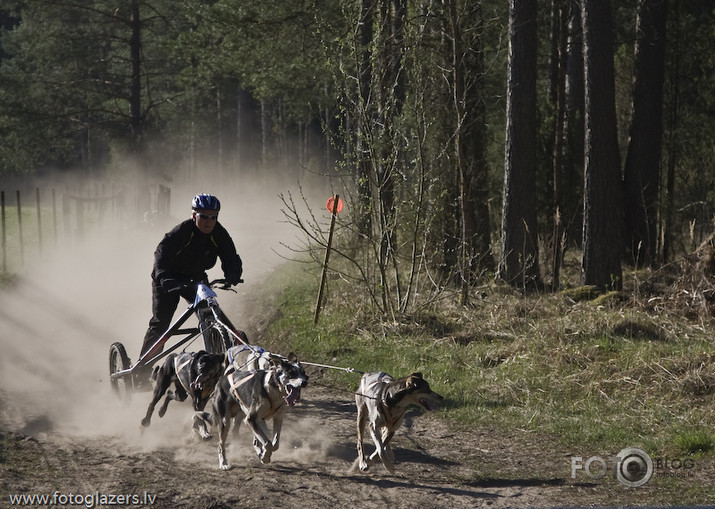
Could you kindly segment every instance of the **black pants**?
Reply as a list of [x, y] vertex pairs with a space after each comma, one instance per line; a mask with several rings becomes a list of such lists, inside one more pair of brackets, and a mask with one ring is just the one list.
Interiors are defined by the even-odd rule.
[[[152, 280], [152, 311], [153, 315], [149, 322], [149, 326], [145, 335], [141, 351], [141, 355], [148, 351], [154, 343], [168, 328], [171, 324], [172, 319], [179, 303], [180, 297], [184, 297], [188, 301], [193, 302], [195, 295], [195, 289], [188, 289], [181, 292], [176, 291], [172, 292], [166, 292], [158, 281]], [[159, 353], [163, 347], [156, 352]]]

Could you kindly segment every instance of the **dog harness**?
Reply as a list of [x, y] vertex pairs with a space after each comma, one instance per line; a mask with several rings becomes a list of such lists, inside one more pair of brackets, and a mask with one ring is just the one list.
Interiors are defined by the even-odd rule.
[[236, 350], [235, 351], [235, 347], [230, 348], [226, 353], [229, 362], [224, 372], [224, 376], [228, 374], [234, 370], [240, 370], [248, 364], [248, 362], [242, 366], [234, 366], [235, 356], [236, 355], [246, 350], [250, 350], [259, 357], [267, 351], [261, 347], [249, 347], [246, 345], [242, 345], [240, 349]]
[[376, 399], [384, 399], [384, 387], [381, 387], [376, 391], [380, 397], [376, 398], [367, 395], [372, 388], [381, 384], [385, 384], [394, 381], [393, 377], [383, 372], [380, 372], [375, 380], [368, 384], [366, 384], [366, 380], [363, 378], [361, 382], [361, 392], [363, 396]]
[[[365, 384], [364, 378], [361, 383], [361, 392], [364, 397], [375, 399], [381, 407], [382, 415], [384, 415], [387, 427], [392, 427], [393, 424], [398, 421], [401, 416], [405, 413], [403, 411], [401, 415], [396, 416], [394, 415], [390, 406], [387, 402], [387, 384], [394, 381], [393, 377], [383, 372], [381, 372], [375, 380], [368, 384]], [[368, 395], [373, 387], [378, 387], [375, 391], [376, 395], [372, 396]]]
[[193, 357], [189, 356], [182, 364], [178, 364], [179, 356], [174, 357], [174, 366], [176, 375], [182, 386], [187, 393], [191, 394], [191, 389], [186, 384], [180, 374], [183, 368], [184, 368], [192, 362]]
[[250, 380], [255, 376], [256, 372], [252, 372], [250, 375], [243, 378], [237, 382], [235, 378], [232, 373], [229, 377], [230, 388], [232, 393], [241, 404], [247, 407], [249, 407], [242, 398], [238, 392], [238, 388]]
[[[230, 386], [231, 391], [235, 397], [244, 407], [248, 408], [250, 407], [246, 403], [241, 397], [237, 389], [254, 377], [257, 373], [257, 371], [254, 371], [249, 374], [251, 375], [245, 377], [238, 382], [237, 383], [233, 374], [229, 376], [229, 380]], [[277, 411], [283, 405], [282, 401], [281, 404], [270, 410], [267, 414], [262, 417], [262, 420], [266, 420], [273, 416]], [[271, 371], [266, 371], [266, 373], [274, 373]]]

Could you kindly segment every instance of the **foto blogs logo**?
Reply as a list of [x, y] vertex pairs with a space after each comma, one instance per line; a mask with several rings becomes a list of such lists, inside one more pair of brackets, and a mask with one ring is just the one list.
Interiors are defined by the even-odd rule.
[[693, 459], [671, 458], [667, 456], [653, 458], [642, 449], [635, 447], [629, 447], [620, 451], [618, 455], [609, 457], [605, 459], [600, 456], [593, 456], [584, 461], [582, 457], [575, 456], [571, 458], [571, 477], [575, 479], [578, 471], [582, 470], [590, 479], [599, 479], [605, 476], [609, 469], [613, 469], [616, 479], [626, 487], [638, 487], [647, 483], [656, 472], [659, 477], [690, 477], [695, 475], [693, 469], [695, 465]]
[[610, 466], [614, 469], [616, 479], [626, 487], [638, 487], [647, 483], [652, 477], [654, 470], [654, 464], [652, 459], [644, 450], [634, 447], [629, 447], [622, 450], [615, 456], [608, 457], [608, 461], [600, 456], [592, 456], [584, 462], [582, 457], [571, 457], [571, 477], [576, 479], [577, 471], [583, 470], [590, 479], [599, 479], [605, 476]]

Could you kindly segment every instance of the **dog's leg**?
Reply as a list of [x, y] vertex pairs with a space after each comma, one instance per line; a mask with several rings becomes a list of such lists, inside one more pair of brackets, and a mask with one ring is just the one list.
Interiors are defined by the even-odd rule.
[[207, 413], [203, 411], [208, 401], [208, 398], [200, 398], [195, 400], [194, 407], [196, 411], [193, 417], [193, 429], [199, 436], [202, 440], [210, 440], [212, 436], [208, 429], [207, 422]]
[[[236, 411], [231, 404], [232, 400], [228, 399], [229, 400], [220, 400], [217, 405], [215, 405], [214, 415], [216, 416], [215, 420], [218, 427], [219, 437], [218, 451], [219, 467], [222, 470], [227, 470], [231, 468], [226, 458], [226, 442], [233, 418], [234, 418]], [[228, 394], [226, 398], [230, 398]]]
[[229, 429], [230, 429], [230, 419], [219, 419], [219, 441], [218, 448], [219, 468], [222, 470], [226, 470], [230, 469], [230, 465], [227, 461], [226, 456], [225, 445]]
[[233, 428], [233, 437], [237, 439], [240, 430], [243, 419], [241, 416], [237, 416], [234, 420], [232, 430]]
[[272, 443], [269, 437], [271, 435], [269, 431], [268, 426], [265, 420], [257, 420], [257, 426], [261, 429], [263, 438], [264, 436], [266, 440], [263, 444], [263, 452], [260, 456], [262, 463], [266, 464], [270, 463], [271, 457], [274, 450]]
[[[145, 416], [141, 422], [142, 427], [149, 427], [150, 425], [152, 415], [156, 405], [173, 381], [173, 373], [168, 372], [165, 368], [165, 366], [161, 366], [156, 373], [156, 383], [153, 394], [152, 400], [149, 405]], [[160, 409], [160, 416], [164, 415], [163, 414]]]
[[224, 383], [219, 383], [216, 388], [212, 401], [212, 415], [210, 421], [213, 425], [218, 427], [219, 442], [218, 445], [219, 469], [223, 470], [227, 470], [231, 468], [226, 457], [226, 443], [231, 424], [239, 414], [243, 418], [243, 411], [239, 403], [231, 395], [224, 379]]
[[381, 430], [377, 429], [374, 424], [370, 424], [369, 429], [374, 443], [376, 447], [376, 451], [371, 455], [370, 460], [374, 461], [376, 459], [376, 455], [378, 455], [382, 461], [382, 462], [385, 467], [390, 473], [394, 473], [394, 466], [390, 460], [389, 456], [386, 452], [384, 443], [383, 443]]
[[357, 424], [357, 442], [358, 462], [360, 470], [364, 472], [368, 470], [369, 466], [365, 458], [364, 450], [363, 437], [364, 429], [366, 422], [367, 415], [366, 414], [366, 408], [359, 396], [356, 399], [358, 411]]
[[204, 416], [206, 412], [198, 411], [194, 413], [193, 420], [193, 429], [199, 436], [203, 440], [209, 440], [212, 438], [212, 434], [208, 430], [207, 424], [206, 420]]
[[168, 405], [171, 400], [182, 402], [187, 398], [187, 394], [178, 381], [175, 384], [176, 391], [167, 391], [167, 395], [158, 413], [160, 417], [164, 416], [167, 410]]
[[394, 454], [391, 445], [391, 441], [395, 434], [394, 430], [389, 428], [386, 426], [382, 428], [382, 437], [383, 451], [380, 457], [385, 467], [390, 473], [394, 473]]
[[264, 454], [264, 448], [263, 448], [261, 443], [257, 436], [254, 435], [253, 441], [253, 445], [254, 449], [259, 457], [260, 458], [262, 458]]
[[385, 467], [390, 473], [394, 473], [394, 454], [390, 443], [394, 435], [394, 431], [390, 430], [386, 427], [383, 427], [380, 435], [382, 447], [377, 446], [378, 442], [374, 440], [376, 444], [377, 448], [368, 459], [368, 463], [371, 464], [379, 457]]
[[283, 417], [282, 413], [277, 413], [274, 417], [272, 421], [273, 439], [271, 443], [273, 452], [274, 451], [278, 450], [279, 446], [280, 437], [282, 426], [283, 421]]
[[266, 464], [270, 462], [270, 458], [272, 451], [271, 443], [267, 435], [268, 431], [266, 426], [265, 421], [257, 419], [256, 415], [250, 415], [246, 417], [245, 421], [253, 431], [254, 435], [254, 448], [262, 462]]
[[390, 463], [394, 465], [394, 455], [393, 450], [391, 444], [392, 438], [394, 437], [395, 431], [394, 429], [389, 429], [387, 433], [383, 438], [383, 443], [385, 447], [386, 454]]

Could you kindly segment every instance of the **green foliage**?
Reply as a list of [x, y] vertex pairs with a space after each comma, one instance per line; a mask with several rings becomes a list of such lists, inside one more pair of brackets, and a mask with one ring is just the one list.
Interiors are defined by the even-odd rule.
[[204, 2], [186, 0], [182, 3], [192, 28], [180, 34], [176, 46], [178, 54], [186, 61], [196, 62], [195, 68], [185, 68], [184, 79], [196, 77], [209, 87], [222, 77], [234, 77], [259, 100], [281, 100], [292, 119], [303, 120], [309, 116], [311, 104], [324, 104], [332, 95], [327, 91], [330, 84], [321, 42], [321, 35], [330, 38], [330, 34], [319, 34], [318, 17], [333, 17], [337, 7], [335, 2], [315, 1], [290, 2], [272, 1], [253, 4], [219, 1], [208, 5]]
[[715, 433], [712, 433], [712, 429], [693, 429], [682, 432], [676, 436], [674, 441], [676, 446], [685, 454], [701, 454], [711, 452], [715, 450]]
[[[442, 270], [447, 281], [452, 277], [458, 232], [454, 143], [458, 124], [454, 111], [452, 51], [446, 3], [408, 1], [401, 46], [381, 31], [379, 11], [369, 47], [372, 76], [369, 104], [359, 105], [357, 90], [361, 55], [357, 40], [361, 3], [323, 0], [247, 2], [184, 0], [135, 0], [119, 5], [103, 0], [57, 2], [50, 0], [17, 1], [5, 3], [0, 11], [3, 28], [0, 37], [0, 172], [29, 173], [40, 169], [78, 167], [91, 171], [130, 166], [123, 161], [132, 133], [129, 7], [138, 4], [141, 21], [140, 120], [142, 160], [162, 178], [179, 178], [174, 169], [252, 151], [277, 159], [281, 150], [285, 166], [335, 167], [333, 184], [347, 196], [370, 179], [356, 174], [357, 142], [376, 170], [387, 169], [395, 189], [397, 242], [394, 248], [404, 260], [415, 246], [407, 237], [424, 239], [424, 265]], [[712, 10], [697, 1], [682, 1], [671, 7], [668, 29], [668, 60], [664, 106], [666, 126], [662, 175], [672, 164], [675, 178], [673, 204], [676, 251], [691, 251], [711, 230], [715, 179], [711, 114], [713, 103]], [[503, 2], [454, 1], [464, 47], [483, 50], [484, 71], [470, 74], [465, 86], [480, 98], [478, 118], [468, 118], [484, 128], [488, 213], [492, 232], [500, 225], [504, 156], [508, 5]], [[539, 208], [539, 237], [550, 238], [552, 193], [553, 105], [548, 97], [550, 56], [550, 5], [539, 4], [538, 77], [538, 167], [534, 191]], [[615, 57], [620, 147], [626, 150], [630, 114], [636, 1], [615, 4]], [[575, 154], [564, 191], [562, 217], [573, 242], [579, 236], [581, 162]], [[404, 80], [404, 102], [396, 112], [389, 66], [400, 59], [398, 76]], [[244, 94], [251, 96], [248, 106], [237, 106]], [[475, 68], [473, 52], [468, 52], [468, 70]], [[259, 164], [244, 157], [241, 165]], [[251, 135], [241, 136], [238, 123]]]
[[[20, 143], [5, 147], [10, 157], [2, 159], [0, 171], [29, 170], [47, 164], [62, 166], [82, 165], [86, 168], [103, 164], [106, 160], [110, 144], [124, 141], [130, 137], [132, 80], [130, 5], [121, 6], [102, 0], [93, 0], [88, 2], [62, 3], [43, 1], [22, 3], [18, 12], [21, 23], [2, 34], [2, 46], [9, 56], [2, 61], [0, 94], [5, 100], [0, 107], [0, 127], [3, 133], [15, 134]], [[144, 129], [157, 131], [161, 129], [162, 108], [168, 99], [179, 91], [170, 79], [175, 70], [168, 56], [167, 43], [174, 35], [171, 30], [182, 28], [180, 12], [173, 8], [173, 2], [137, 0], [141, 23], [140, 39], [142, 60], [140, 80], [139, 114]]]

